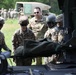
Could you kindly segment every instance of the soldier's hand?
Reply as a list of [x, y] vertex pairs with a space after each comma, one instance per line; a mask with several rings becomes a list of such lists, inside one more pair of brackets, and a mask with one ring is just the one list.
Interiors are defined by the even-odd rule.
[[55, 50], [57, 52], [61, 52], [64, 48], [63, 47], [65, 46], [61, 45], [58, 45]]

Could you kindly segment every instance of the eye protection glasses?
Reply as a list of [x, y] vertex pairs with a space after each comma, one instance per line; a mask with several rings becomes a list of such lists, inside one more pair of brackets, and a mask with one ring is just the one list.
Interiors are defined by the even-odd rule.
[[34, 14], [38, 14], [40, 12], [34, 12]]

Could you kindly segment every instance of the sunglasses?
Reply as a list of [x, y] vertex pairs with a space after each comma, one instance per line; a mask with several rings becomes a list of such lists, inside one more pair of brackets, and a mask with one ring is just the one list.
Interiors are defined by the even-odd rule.
[[40, 12], [34, 12], [34, 14], [38, 13], [37, 14]]

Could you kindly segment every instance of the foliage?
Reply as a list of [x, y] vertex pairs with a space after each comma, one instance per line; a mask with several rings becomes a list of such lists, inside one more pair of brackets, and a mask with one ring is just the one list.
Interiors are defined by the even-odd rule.
[[59, 9], [57, 0], [51, 0], [50, 6], [51, 6], [50, 12], [51, 10], [52, 12], [58, 14], [62, 12], [59, 10]]

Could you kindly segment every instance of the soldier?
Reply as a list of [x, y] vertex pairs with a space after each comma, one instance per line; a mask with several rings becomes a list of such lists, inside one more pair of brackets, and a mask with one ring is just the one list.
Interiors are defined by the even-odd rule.
[[[48, 16], [46, 20], [48, 26], [48, 30], [45, 32], [44, 37], [45, 38], [47, 38], [55, 43], [59, 42], [58, 41], [57, 31], [56, 26], [56, 15], [52, 14]], [[45, 65], [46, 64], [50, 62], [55, 62], [56, 61], [55, 57], [56, 59], [56, 55], [52, 55], [51, 57], [45, 57], [44, 60]]]
[[[46, 20], [46, 19], [42, 14], [42, 12], [40, 8], [39, 7], [35, 7], [34, 10], [34, 16], [30, 21], [29, 26], [30, 30], [31, 28], [34, 33], [35, 34], [36, 40], [39, 40], [44, 38], [44, 34], [47, 29]], [[42, 58], [36, 58], [36, 65], [41, 65], [42, 63]]]
[[56, 26], [56, 15], [52, 14], [53, 15], [49, 15], [46, 20], [47, 21], [48, 29], [45, 33], [44, 38], [47, 38], [56, 43], [58, 42], [58, 41], [57, 37], [58, 38], [57, 33], [56, 29], [57, 31]]
[[[19, 46], [23, 46], [24, 44], [24, 40], [29, 39], [35, 40], [35, 38], [34, 34], [31, 30], [27, 28], [28, 22], [29, 24], [28, 17], [26, 16], [20, 16], [19, 20], [20, 28], [21, 29], [16, 30], [13, 36], [12, 40], [13, 50], [16, 50]], [[22, 66], [31, 65], [32, 61], [32, 58], [23, 59], [19, 58], [16, 58], [15, 61], [17, 66]]]
[[0, 17], [0, 53], [2, 48], [7, 51], [11, 51], [10, 50], [7, 46], [5, 42], [5, 38], [3, 32], [2, 34], [1, 30], [4, 24], [4, 18]]
[[62, 44], [66, 41], [64, 41], [65, 34], [68, 34], [66, 32], [68, 31], [64, 30], [63, 23], [63, 14], [59, 14], [61, 15], [58, 15], [56, 20], [57, 24], [58, 36], [58, 43]]

